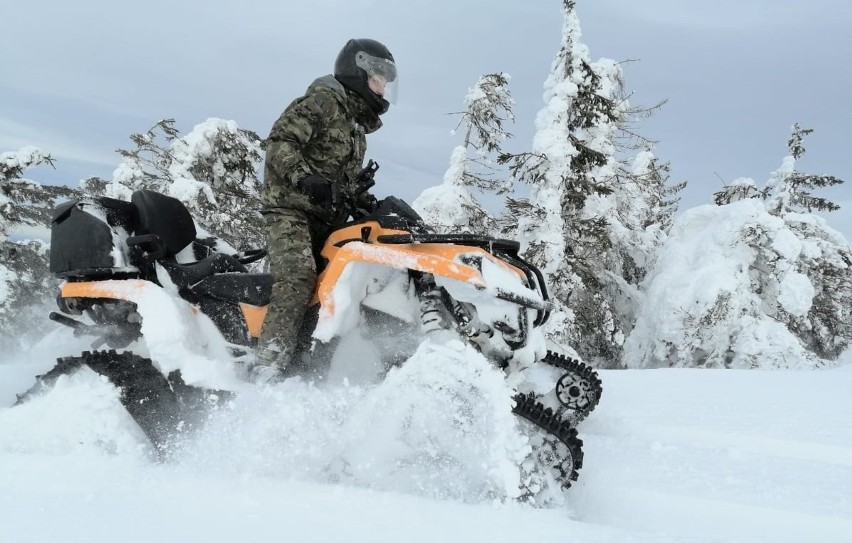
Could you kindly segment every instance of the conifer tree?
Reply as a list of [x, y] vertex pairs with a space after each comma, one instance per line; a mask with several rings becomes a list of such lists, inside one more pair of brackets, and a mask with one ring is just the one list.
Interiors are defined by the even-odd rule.
[[788, 141], [788, 149], [790, 154], [785, 158], [781, 168], [775, 172], [767, 185], [764, 197], [767, 202], [767, 208], [770, 213], [777, 215], [798, 211], [805, 211], [809, 213], [815, 211], [835, 211], [839, 209], [838, 205], [825, 198], [815, 196], [810, 192], [816, 188], [828, 187], [843, 183], [840, 179], [830, 175], [821, 175], [805, 174], [795, 169], [796, 163], [805, 153], [803, 142], [805, 136], [811, 133], [813, 129], [802, 129], [797, 122], [793, 125], [791, 137]]
[[[840, 210], [840, 206], [828, 199], [812, 194], [814, 189], [838, 185], [844, 182], [833, 175], [806, 174], [797, 169], [797, 163], [805, 152], [803, 140], [813, 129], [804, 129], [795, 123], [788, 144], [789, 155], [783, 160], [781, 168], [773, 173], [762, 194], [768, 212], [784, 220], [785, 224], [802, 246], [794, 265], [796, 271], [806, 277], [813, 291], [813, 298], [809, 309], [805, 315], [790, 311], [780, 303], [772, 316], [784, 323], [817, 357], [834, 360], [846, 348], [852, 339], [852, 252], [847, 240], [830, 228], [822, 218], [812, 213], [816, 211], [829, 212]], [[765, 256], [769, 282], [777, 275], [772, 265], [778, 261], [776, 251], [769, 250], [771, 246], [766, 248], [770, 255]]]
[[438, 231], [446, 233], [459, 233], [492, 234], [496, 229], [496, 221], [475, 196], [474, 191], [497, 194], [503, 194], [512, 188], [510, 184], [497, 179], [491, 157], [502, 153], [502, 143], [512, 135], [504, 128], [504, 123], [514, 121], [512, 109], [514, 102], [508, 89], [509, 75], [504, 73], [495, 73], [482, 76], [468, 92], [465, 98], [466, 109], [461, 115], [459, 126], [463, 128], [465, 134], [463, 143], [454, 149], [442, 185], [425, 190], [412, 205], [423, 216], [424, 220]]
[[238, 249], [261, 247], [265, 244], [265, 234], [261, 216], [259, 167], [261, 163], [262, 140], [254, 133], [237, 127], [236, 122], [217, 119], [210, 119], [198, 125], [187, 135], [181, 137], [173, 119], [160, 120], [144, 134], [134, 134], [129, 138], [137, 146], [131, 150], [118, 150], [123, 158], [110, 181], [92, 177], [82, 182], [85, 192], [91, 195], [103, 195], [121, 199], [129, 199], [132, 191], [144, 188], [158, 191], [177, 198], [185, 203], [201, 227]]
[[809, 132], [794, 126], [788, 154], [763, 188], [758, 188], [752, 180], [739, 178], [715, 195], [718, 206], [704, 206], [687, 211], [677, 222], [650, 279], [644, 308], [628, 341], [628, 367], [683, 366], [728, 367], [744, 368], [815, 367], [831, 364], [852, 342], [852, 252], [847, 241], [810, 210], [837, 208], [833, 202], [801, 191], [803, 187], [810, 188], [840, 183], [834, 176], [817, 176], [801, 173], [796, 166], [804, 151], [801, 138]]
[[29, 168], [45, 165], [54, 166], [53, 158], [34, 147], [25, 147], [16, 152], [7, 152], [0, 154], [0, 239], [6, 239], [12, 229], [24, 227], [35, 228], [49, 225], [52, 208], [57, 199], [70, 196], [73, 192], [66, 187], [56, 186], [44, 186], [33, 181], [22, 178], [23, 172]]
[[[612, 245], [610, 250], [599, 255], [596, 266], [603, 285], [603, 294], [614, 308], [619, 330], [626, 335], [633, 327], [636, 312], [642, 296], [640, 285], [653, 265], [659, 248], [663, 242], [672, 223], [678, 199], [674, 197], [683, 187], [683, 183], [671, 186], [668, 182], [670, 164], [660, 163], [652, 150], [652, 142], [645, 142], [645, 148], [632, 157], [618, 160], [612, 194], [604, 197], [601, 213], [606, 213], [608, 235]], [[622, 345], [611, 345], [610, 350], [613, 358], [618, 358]]]
[[[601, 366], [616, 364], [625, 333], [616, 300], [627, 285], [621, 273], [608, 270], [617, 257], [612, 244], [628, 239], [626, 235], [615, 235], [612, 222], [621, 204], [613, 196], [619, 171], [624, 172], [617, 158], [616, 136], [628, 117], [628, 104], [619, 93], [623, 91], [622, 73], [618, 64], [608, 59], [591, 62], [587, 47], [580, 42], [580, 28], [573, 1], [563, 0], [564, 20], [562, 42], [545, 85], [545, 105], [537, 117], [537, 131], [531, 152], [501, 155], [500, 161], [508, 165], [515, 179], [531, 184], [529, 199], [509, 199], [507, 231], [522, 240], [526, 256], [546, 274], [557, 308], [548, 326], [548, 337], [556, 343], [573, 346], [586, 359]], [[623, 233], [633, 226], [620, 224], [615, 227]]]
[[52, 211], [57, 202], [72, 195], [71, 189], [59, 186], [44, 186], [21, 177], [26, 169], [42, 165], [53, 165], [53, 158], [34, 147], [26, 147], [14, 152], [0, 153], [0, 338], [4, 338], [0, 348], [12, 347], [25, 337], [31, 322], [28, 313], [35, 307], [41, 308], [44, 304], [54, 299], [58, 283], [49, 272], [47, 256], [47, 245], [42, 239], [27, 239], [27, 232], [38, 230], [47, 233]]

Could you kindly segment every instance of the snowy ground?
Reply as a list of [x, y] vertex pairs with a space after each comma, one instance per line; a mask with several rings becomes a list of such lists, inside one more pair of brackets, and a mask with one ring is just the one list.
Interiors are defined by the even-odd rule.
[[[499, 432], [500, 401], [478, 414], [491, 422], [458, 433], [458, 419], [428, 443], [447, 452], [460, 445], [482, 458], [481, 466], [468, 460], [464, 474], [444, 465], [370, 466], [370, 461], [401, 457], [388, 452], [417, 437], [400, 438], [399, 427], [381, 422], [413, 409], [425, 413], [419, 423], [432, 433], [444, 423], [442, 405], [399, 384], [396, 389], [323, 391], [296, 382], [246, 393], [165, 464], [152, 461], [134, 425], [117, 405], [113, 388], [85, 372], [63, 382], [49, 395], [17, 408], [6, 408], [55, 357], [79, 346], [50, 337], [26, 356], [7, 357], [0, 362], [0, 488], [0, 542], [271, 541], [467, 542], [632, 541], [852, 541], [852, 365], [821, 371], [636, 370], [601, 372], [605, 390], [600, 407], [580, 427], [586, 463], [563, 508], [539, 510], [493, 498], [482, 490], [511, 452], [511, 439]], [[330, 480], [328, 468], [336, 455], [364, 460], [350, 480]], [[472, 437], [485, 440], [487, 447], [463, 441]], [[437, 351], [430, 354], [432, 365], [442, 364]], [[483, 387], [481, 402], [492, 401]]]

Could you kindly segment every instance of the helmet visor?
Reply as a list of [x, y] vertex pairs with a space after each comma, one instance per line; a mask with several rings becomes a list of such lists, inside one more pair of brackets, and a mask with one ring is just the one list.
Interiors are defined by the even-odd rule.
[[362, 69], [366, 72], [368, 85], [371, 91], [381, 96], [390, 103], [395, 104], [398, 92], [398, 76], [395, 64], [392, 60], [374, 56], [360, 50], [356, 55], [356, 66]]
[[373, 75], [368, 78], [367, 84], [371, 92], [382, 97], [391, 104], [396, 104], [396, 100], [398, 92], [398, 79], [389, 82], [379, 75]]

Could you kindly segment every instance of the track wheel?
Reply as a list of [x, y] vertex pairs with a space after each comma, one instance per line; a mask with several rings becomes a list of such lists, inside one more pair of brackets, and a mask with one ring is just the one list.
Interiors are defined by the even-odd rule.
[[577, 436], [577, 430], [568, 422], [536, 400], [534, 394], [517, 394], [514, 399], [513, 413], [530, 423], [538, 430], [530, 439], [533, 450], [531, 455], [522, 467], [523, 488], [521, 500], [542, 504], [553, 499], [552, 492], [567, 490], [578, 477], [583, 461], [582, 441]]
[[540, 362], [542, 362], [565, 371], [556, 384], [556, 395], [559, 402], [564, 406], [572, 411], [571, 419], [574, 424], [578, 423], [591, 413], [599, 403], [603, 388], [602, 383], [597, 373], [594, 369], [580, 361], [551, 352]]

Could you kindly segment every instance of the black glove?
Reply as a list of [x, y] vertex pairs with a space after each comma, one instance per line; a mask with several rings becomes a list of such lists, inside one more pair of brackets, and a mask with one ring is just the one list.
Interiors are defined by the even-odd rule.
[[369, 214], [373, 213], [377, 210], [378, 206], [378, 201], [374, 195], [365, 192], [361, 199], [361, 207]]
[[298, 182], [298, 186], [303, 193], [309, 196], [311, 203], [315, 205], [332, 201], [332, 183], [327, 179], [318, 175], [309, 175]]

